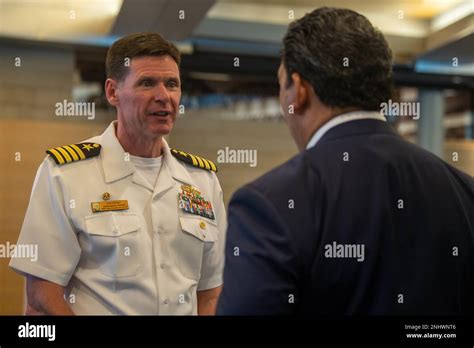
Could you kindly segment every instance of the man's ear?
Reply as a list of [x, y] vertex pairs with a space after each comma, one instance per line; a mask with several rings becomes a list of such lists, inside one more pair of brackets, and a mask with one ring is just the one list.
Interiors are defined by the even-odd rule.
[[309, 100], [308, 100], [311, 87], [308, 82], [302, 79], [300, 74], [296, 72], [291, 74], [293, 92], [292, 95], [294, 109], [295, 113], [302, 114], [307, 106]]
[[106, 97], [109, 103], [113, 106], [117, 106], [118, 101], [117, 94], [117, 87], [118, 83], [116, 80], [109, 78], [105, 81], [105, 89]]

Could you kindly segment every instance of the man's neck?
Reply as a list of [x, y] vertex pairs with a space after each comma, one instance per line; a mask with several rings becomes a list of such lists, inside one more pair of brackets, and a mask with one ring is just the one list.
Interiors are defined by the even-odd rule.
[[141, 157], [150, 158], [157, 157], [161, 156], [162, 152], [162, 138], [161, 136], [150, 138], [142, 135], [140, 136], [135, 136], [128, 134], [124, 128], [117, 125], [116, 130], [116, 135], [119, 142], [125, 151], [134, 156]]

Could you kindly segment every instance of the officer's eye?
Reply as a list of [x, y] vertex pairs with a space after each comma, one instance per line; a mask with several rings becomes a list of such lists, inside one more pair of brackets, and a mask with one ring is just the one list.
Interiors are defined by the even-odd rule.
[[153, 81], [149, 79], [144, 79], [146, 80], [141, 80], [139, 83], [140, 86], [147, 87], [152, 87], [153, 85]]
[[179, 82], [178, 81], [173, 79], [174, 80], [170, 80], [167, 82], [167, 86], [173, 88], [175, 88], [179, 86]]

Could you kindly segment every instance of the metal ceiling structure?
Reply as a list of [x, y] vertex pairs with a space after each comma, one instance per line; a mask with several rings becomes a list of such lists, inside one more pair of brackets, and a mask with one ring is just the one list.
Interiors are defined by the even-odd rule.
[[[220, 0], [104, 0], [99, 2], [75, 0], [64, 2], [57, 0], [29, 1], [0, 0], [0, 41], [12, 45], [50, 45], [75, 50], [77, 66], [84, 81], [104, 81], [103, 63], [108, 46], [120, 36], [139, 31], [154, 31], [175, 42], [183, 53], [182, 70], [184, 76], [190, 78], [212, 78], [213, 74], [227, 74], [227, 80], [249, 79], [275, 82], [282, 37], [286, 31], [288, 23], [317, 7], [327, 5], [351, 8], [365, 15], [382, 30], [394, 53], [395, 60], [394, 71], [395, 82], [399, 84], [451, 85], [455, 88], [472, 86], [471, 78], [474, 74], [474, 1], [388, 0], [383, 2], [372, 0], [355, 1], [341, 0], [256, 0], [252, 1]], [[233, 66], [233, 59], [237, 55], [240, 61], [239, 70]], [[449, 67], [454, 56], [458, 66]], [[56, 20], [49, 20], [43, 16], [53, 16]], [[444, 77], [434, 77], [438, 74], [449, 74]]]
[[178, 41], [187, 39], [192, 35], [193, 31], [206, 15], [208, 11], [214, 4], [216, 0], [124, 0], [111, 31], [111, 35], [117, 35], [122, 36], [137, 32], [157, 32], [170, 40]]

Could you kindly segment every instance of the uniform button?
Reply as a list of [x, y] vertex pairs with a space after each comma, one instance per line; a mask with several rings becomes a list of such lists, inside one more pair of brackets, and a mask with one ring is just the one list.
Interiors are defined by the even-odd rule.
[[161, 269], [164, 269], [166, 266], [166, 264], [162, 263], [160, 266]]
[[164, 232], [164, 230], [160, 228], [157, 228], [157, 233], [159, 234], [163, 234]]
[[206, 227], [206, 223], [203, 221], [202, 220], [199, 224], [199, 226], [201, 229], [205, 229]]
[[169, 301], [167, 300], [169, 299], [164, 299], [162, 303], [166, 305], [167, 305]]
[[157, 194], [153, 199], [155, 201], [157, 201], [159, 198]]

